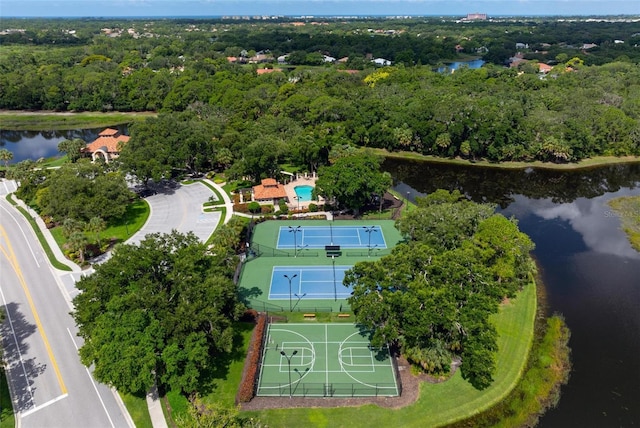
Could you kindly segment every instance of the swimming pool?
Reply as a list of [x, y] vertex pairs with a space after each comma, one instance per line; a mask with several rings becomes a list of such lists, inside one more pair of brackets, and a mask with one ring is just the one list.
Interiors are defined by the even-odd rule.
[[296, 186], [295, 185], [294, 190], [298, 198], [298, 201], [303, 202], [310, 201], [312, 200], [312, 196], [313, 186], [307, 185], [303, 185], [301, 186]]

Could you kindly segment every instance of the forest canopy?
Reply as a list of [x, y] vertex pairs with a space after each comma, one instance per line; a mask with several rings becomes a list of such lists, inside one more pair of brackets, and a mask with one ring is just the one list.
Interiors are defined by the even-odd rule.
[[[543, 20], [460, 23], [410, 19], [402, 20], [354, 21], [295, 26], [285, 20], [261, 24], [211, 20], [151, 22], [141, 21], [11, 21], [21, 29], [0, 36], [0, 108], [69, 111], [157, 111], [169, 115], [188, 114], [153, 124], [161, 127], [163, 141], [169, 145], [189, 134], [189, 141], [180, 142], [179, 160], [166, 160], [194, 170], [213, 166], [231, 168], [232, 175], [258, 177], [278, 170], [279, 163], [286, 160], [313, 170], [328, 163], [332, 149], [349, 145], [409, 151], [427, 155], [496, 161], [535, 160], [563, 163], [600, 155], [640, 155], [640, 22], [560, 22]], [[437, 67], [452, 61], [480, 58], [487, 62], [481, 69], [460, 69], [453, 73], [439, 73]], [[151, 126], [138, 128], [139, 146], [156, 130]], [[148, 178], [165, 172], [164, 165], [149, 165]], [[372, 59], [388, 60], [391, 66], [378, 66]], [[258, 74], [265, 67], [279, 72]], [[541, 63], [552, 70], [539, 72]]]

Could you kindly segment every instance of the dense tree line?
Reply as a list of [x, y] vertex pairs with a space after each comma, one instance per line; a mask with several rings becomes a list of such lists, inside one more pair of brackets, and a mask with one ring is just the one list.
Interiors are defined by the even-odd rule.
[[[108, 37], [78, 20], [79, 37], [91, 37], [91, 42], [83, 46], [4, 45], [0, 63], [0, 108], [17, 109], [160, 111], [166, 116], [132, 128], [131, 152], [164, 142], [168, 147], [153, 149], [159, 160], [147, 159], [143, 179], [159, 176], [177, 168], [197, 171], [211, 167], [228, 168], [233, 177], [250, 176], [255, 180], [278, 171], [283, 161], [311, 171], [328, 164], [331, 151], [344, 146], [366, 146], [472, 159], [568, 162], [596, 155], [640, 154], [640, 71], [632, 59], [635, 24], [538, 22], [458, 24], [391, 20], [376, 22], [335, 23], [329, 26], [284, 27], [279, 23], [253, 26], [214, 21], [195, 22], [201, 31], [186, 31], [185, 22], [170, 21], [161, 25], [138, 21], [111, 23], [141, 33], [137, 38], [125, 31], [117, 37]], [[359, 59], [359, 64], [286, 67], [283, 72], [257, 76], [256, 65], [229, 64], [226, 55], [252, 54], [268, 44], [274, 57], [280, 53], [312, 55], [323, 53]], [[515, 53], [515, 42], [531, 44], [526, 54], [533, 59], [519, 70], [489, 65], [477, 70], [459, 70], [451, 75], [434, 72], [432, 66], [446, 59], [458, 43], [465, 53], [487, 45], [495, 63]], [[560, 47], [557, 40], [602, 42], [598, 47], [588, 51]], [[363, 59], [365, 54], [386, 55], [397, 65], [377, 69]], [[535, 61], [548, 60], [558, 65], [543, 79], [536, 72]], [[433, 59], [421, 60], [421, 45], [441, 51]], [[610, 61], [597, 53], [610, 50], [618, 61], [596, 66], [591, 64]], [[357, 74], [342, 73], [339, 69], [352, 66], [363, 69]], [[395, 32], [386, 35], [368, 31], [384, 27]], [[122, 159], [131, 170], [134, 166], [131, 155]], [[540, 53], [544, 43], [553, 43], [546, 54]], [[625, 37], [623, 45], [610, 42], [615, 37]], [[156, 130], [161, 137], [154, 142]], [[505, 35], [496, 31], [507, 28]]]
[[373, 262], [360, 262], [346, 273], [344, 283], [353, 288], [352, 296], [348, 299], [359, 323], [372, 330], [372, 345], [379, 346], [390, 343], [398, 347], [408, 359], [428, 373], [448, 374], [454, 362], [461, 362], [461, 375], [479, 390], [491, 385], [497, 349], [497, 332], [489, 319], [504, 298], [513, 297], [519, 289], [532, 281], [533, 265], [529, 255], [534, 245], [527, 236], [519, 231], [515, 222], [493, 213], [494, 207], [468, 201], [457, 191], [450, 193], [440, 190], [417, 200], [417, 209], [408, 212], [396, 224], [407, 240], [395, 247], [390, 255]]

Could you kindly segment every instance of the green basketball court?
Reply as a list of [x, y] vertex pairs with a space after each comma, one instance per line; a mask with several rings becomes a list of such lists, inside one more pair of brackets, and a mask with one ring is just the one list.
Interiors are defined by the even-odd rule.
[[270, 324], [267, 331], [257, 392], [257, 396], [342, 397], [399, 396], [399, 387], [396, 381], [396, 372], [387, 348], [375, 349], [371, 347], [367, 331], [362, 330], [353, 324], [283, 324]]

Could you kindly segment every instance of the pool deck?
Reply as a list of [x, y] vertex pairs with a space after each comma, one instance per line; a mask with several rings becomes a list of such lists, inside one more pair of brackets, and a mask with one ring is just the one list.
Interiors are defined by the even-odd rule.
[[306, 185], [315, 187], [315, 184], [318, 177], [314, 175], [312, 176], [297, 176], [295, 179], [284, 185], [285, 190], [289, 201], [288, 206], [290, 210], [307, 209], [310, 203], [314, 203], [318, 205], [324, 204], [324, 199], [320, 197], [318, 201], [301, 201], [299, 202], [295, 191], [295, 187], [298, 186]]

